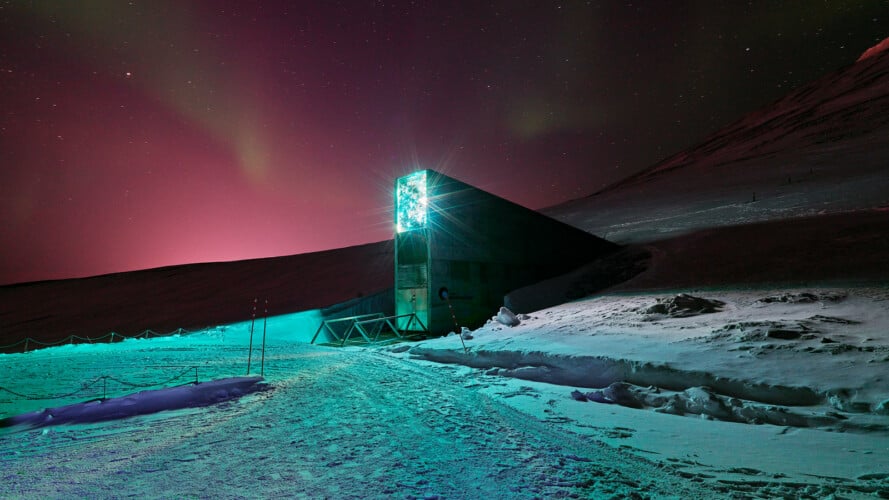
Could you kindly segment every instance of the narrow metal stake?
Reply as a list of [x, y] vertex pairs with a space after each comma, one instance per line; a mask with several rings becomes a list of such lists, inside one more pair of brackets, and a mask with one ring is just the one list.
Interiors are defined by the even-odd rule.
[[254, 329], [255, 318], [256, 314], [256, 310], [258, 299], [254, 298], [254, 303], [252, 316], [250, 330], [250, 335], [248, 353], [248, 362], [246, 375], [249, 376], [251, 364], [252, 356], [252, 345]]
[[454, 323], [457, 330], [456, 332], [460, 339], [465, 353], [467, 353], [467, 349], [464, 342], [461, 329], [458, 323], [451, 304], [449, 299], [449, 295], [445, 292], [444, 297], [447, 303]]
[[268, 308], [268, 299], [265, 299], [265, 305], [263, 315], [263, 335], [262, 339], [261, 370], [260, 377], [264, 376], [264, 360], [266, 340], [266, 331]]

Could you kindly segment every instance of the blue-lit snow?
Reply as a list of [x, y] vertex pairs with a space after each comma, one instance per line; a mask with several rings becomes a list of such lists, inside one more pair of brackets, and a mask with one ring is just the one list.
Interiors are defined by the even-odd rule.
[[[115, 496], [314, 497], [504, 498], [632, 496], [710, 498], [731, 493], [763, 497], [797, 496], [861, 498], [885, 493], [889, 469], [889, 390], [884, 376], [889, 357], [889, 293], [884, 289], [808, 290], [825, 300], [798, 304], [762, 301], [777, 291], [701, 292], [726, 304], [722, 312], [679, 318], [646, 314], [650, 306], [670, 295], [606, 295], [520, 316], [520, 324], [511, 328], [495, 321], [472, 332], [465, 354], [457, 336], [377, 348], [335, 348], [307, 345], [316, 316], [269, 321], [264, 377], [276, 389], [207, 408], [174, 411], [104, 423], [3, 432], [3, 480], [9, 496], [111, 497]], [[58, 393], [75, 390], [86, 380], [106, 374], [147, 385], [196, 367], [200, 380], [245, 375], [249, 322], [187, 336], [128, 341], [110, 345], [75, 345], [2, 356], [2, 385], [26, 393], [49, 390], [44, 381], [51, 378]], [[22, 401], [4, 394], [0, 396], [2, 415], [45, 407], [45, 402]], [[571, 392], [605, 396], [622, 388], [627, 406], [577, 401]], [[254, 324], [253, 374], [259, 371], [261, 323]], [[725, 408], [764, 425], [728, 421]], [[797, 329], [799, 338], [783, 333]]]

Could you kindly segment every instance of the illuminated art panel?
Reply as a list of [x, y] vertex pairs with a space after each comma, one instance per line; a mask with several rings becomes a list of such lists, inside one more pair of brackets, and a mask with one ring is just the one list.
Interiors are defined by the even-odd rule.
[[396, 187], [396, 228], [398, 233], [409, 231], [426, 227], [428, 202], [427, 195], [427, 178], [426, 171], [419, 171], [398, 179]]

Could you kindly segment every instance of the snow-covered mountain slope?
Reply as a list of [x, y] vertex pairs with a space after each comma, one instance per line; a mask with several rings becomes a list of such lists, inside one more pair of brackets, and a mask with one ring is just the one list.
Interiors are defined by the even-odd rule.
[[783, 98], [718, 131], [696, 146], [676, 154], [649, 168], [596, 194], [544, 210], [548, 214], [619, 243], [649, 241], [698, 229], [801, 216], [889, 206], [889, 51], [881, 51], [795, 90]]

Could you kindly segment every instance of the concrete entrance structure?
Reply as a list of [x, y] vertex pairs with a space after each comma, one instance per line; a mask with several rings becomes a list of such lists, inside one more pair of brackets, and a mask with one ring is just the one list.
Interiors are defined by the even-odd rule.
[[[422, 170], [395, 180], [395, 314], [415, 314], [432, 334], [443, 334], [456, 329], [454, 317], [459, 326], [478, 327], [495, 314], [509, 291], [564, 273], [618, 249], [615, 244], [432, 170]], [[410, 331], [412, 327], [405, 322], [398, 327]]]

